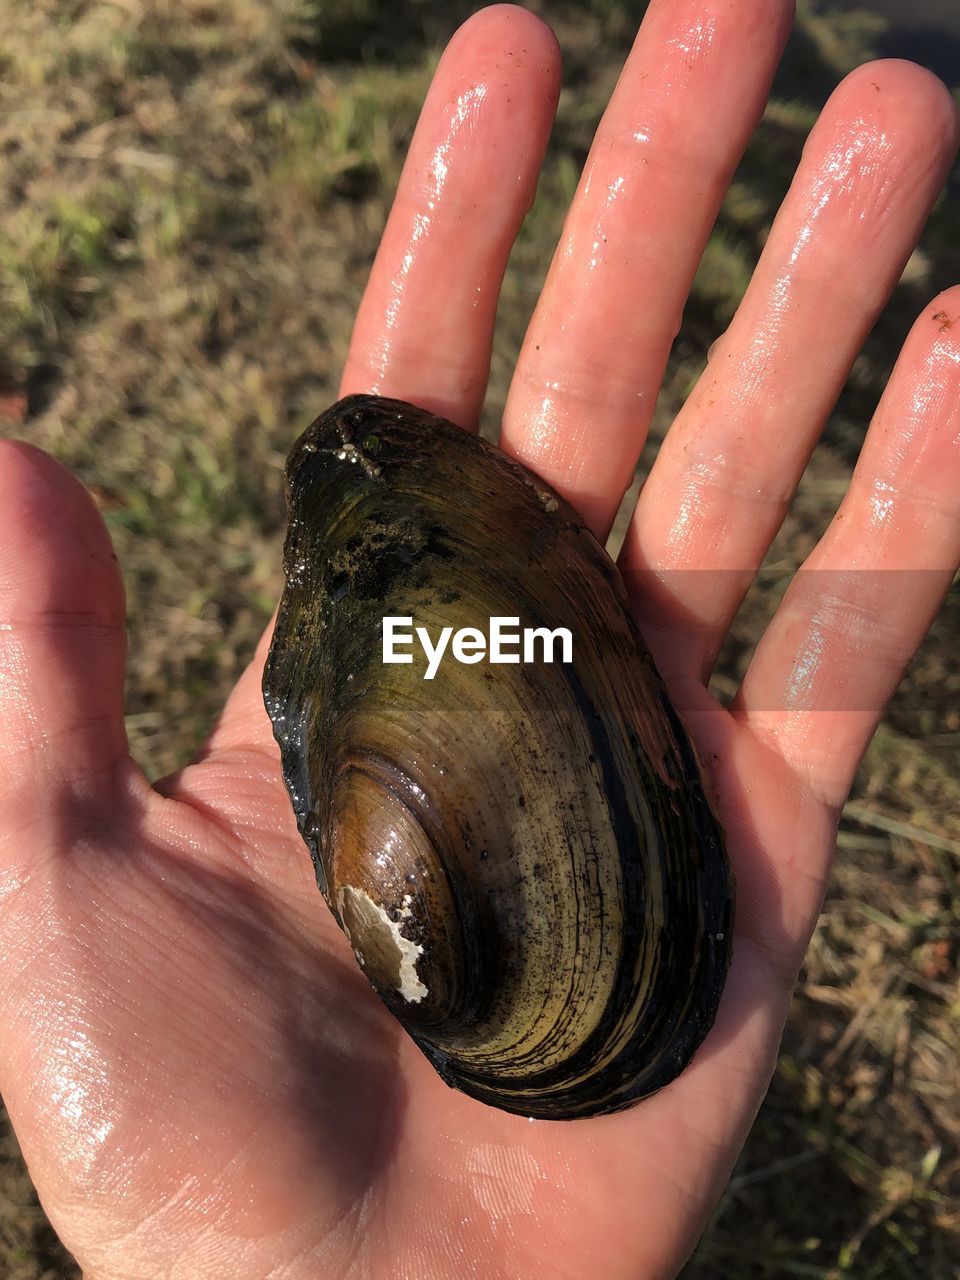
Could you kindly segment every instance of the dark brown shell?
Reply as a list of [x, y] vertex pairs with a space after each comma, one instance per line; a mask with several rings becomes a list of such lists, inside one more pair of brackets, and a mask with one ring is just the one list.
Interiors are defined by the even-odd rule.
[[[720, 829], [705, 794], [697, 759], [632, 619], [618, 571], [571, 506], [534, 476], [491, 445], [403, 401], [354, 396], [336, 404], [303, 433], [287, 460], [289, 523], [284, 559], [287, 582], [263, 682], [266, 705], [281, 749], [285, 780], [323, 892], [375, 988], [446, 1081], [489, 1104], [526, 1115], [567, 1119], [621, 1109], [664, 1085], [685, 1068], [713, 1021], [730, 956], [733, 892]], [[573, 662], [463, 665], [448, 655], [430, 682], [418, 647], [409, 666], [382, 662], [382, 618], [409, 615], [435, 637], [443, 626], [486, 628], [490, 616], [518, 617], [521, 627], [568, 627], [573, 635]]]

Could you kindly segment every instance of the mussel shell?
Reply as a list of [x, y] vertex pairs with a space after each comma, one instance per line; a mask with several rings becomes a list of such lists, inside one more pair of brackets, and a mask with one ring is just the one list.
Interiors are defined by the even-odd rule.
[[[721, 835], [693, 749], [633, 620], [617, 569], [572, 507], [534, 475], [486, 442], [413, 405], [376, 397], [352, 396], [331, 407], [304, 432], [287, 460], [286, 584], [264, 678], [265, 701], [281, 750], [284, 777], [320, 886], [374, 987], [447, 1082], [496, 1107], [532, 1117], [571, 1118], [618, 1110], [665, 1085], [685, 1067], [713, 1021], [730, 956], [733, 889]], [[519, 617], [521, 627], [570, 628], [573, 662], [464, 665], [448, 655], [430, 682], [418, 647], [410, 665], [382, 661], [382, 618], [409, 615], [435, 639], [442, 627], [487, 627], [490, 616]]]

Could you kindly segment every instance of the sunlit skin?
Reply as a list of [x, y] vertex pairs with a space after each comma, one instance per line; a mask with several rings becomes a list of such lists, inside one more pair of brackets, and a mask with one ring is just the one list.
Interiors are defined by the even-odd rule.
[[[735, 956], [717, 1024], [687, 1072], [655, 1097], [622, 1114], [572, 1123], [534, 1122], [490, 1110], [446, 1088], [378, 1004], [319, 895], [288, 804], [259, 690], [266, 637], [197, 761], [153, 789], [128, 757], [122, 715], [125, 601], [108, 537], [85, 491], [56, 462], [23, 444], [0, 445], [0, 1084], [45, 1209], [89, 1278], [355, 1277], [651, 1280], [676, 1274], [720, 1194], [770, 1079], [792, 984], [819, 909], [841, 806], [884, 703], [933, 617], [960, 554], [960, 288], [930, 300], [905, 343], [839, 512], [810, 561], [828, 573], [802, 576], [765, 633], [733, 706], [721, 710], [703, 688], [725, 631], [790, 502], [812, 446], [856, 353], [899, 275], [956, 151], [957, 121], [944, 86], [917, 66], [889, 60], [861, 68], [839, 86], [816, 126], [739, 312], [667, 437], [637, 506], [621, 558], [640, 619], [709, 768], [739, 885]], [[783, 0], [654, 0], [591, 151], [509, 392], [502, 444], [568, 496], [603, 536], [634, 469], [689, 285], [725, 187], [762, 108], [791, 20]], [[551, 32], [529, 12], [499, 5], [475, 15], [454, 37], [435, 75], [357, 322], [341, 389], [407, 397], [474, 429], [486, 384], [496, 297], [511, 243], [532, 197], [559, 89], [560, 58]], [[876, 575], [884, 567], [930, 573]]]

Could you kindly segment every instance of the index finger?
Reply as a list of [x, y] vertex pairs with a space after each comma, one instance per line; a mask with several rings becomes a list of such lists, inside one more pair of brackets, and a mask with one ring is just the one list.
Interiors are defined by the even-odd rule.
[[513, 5], [495, 5], [471, 17], [454, 35], [436, 71], [406, 159], [397, 192], [356, 321], [340, 393], [366, 392], [410, 400], [470, 429], [476, 424], [487, 384], [494, 321], [501, 282], [513, 240], [532, 201], [559, 93], [560, 55], [553, 33], [538, 17]]

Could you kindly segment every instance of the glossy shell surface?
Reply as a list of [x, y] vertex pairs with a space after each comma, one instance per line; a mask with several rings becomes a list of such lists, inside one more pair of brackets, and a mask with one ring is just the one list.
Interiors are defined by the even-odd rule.
[[[634, 624], [618, 571], [572, 507], [524, 468], [481, 439], [404, 402], [355, 395], [333, 406], [300, 437], [287, 462], [288, 531], [283, 559], [287, 581], [264, 677], [265, 702], [280, 746], [285, 782], [321, 888], [373, 986], [447, 1082], [488, 1104], [528, 1116], [569, 1119], [621, 1109], [666, 1084], [688, 1063], [713, 1021], [730, 956], [733, 888], [722, 841], [693, 749]], [[410, 645], [411, 664], [383, 663], [383, 617], [410, 617], [435, 639], [443, 627], [487, 629], [491, 616], [516, 618], [520, 628], [570, 629], [573, 662], [460, 663], [449, 652], [430, 681], [420, 647]]]

